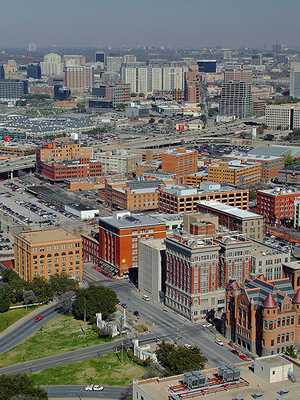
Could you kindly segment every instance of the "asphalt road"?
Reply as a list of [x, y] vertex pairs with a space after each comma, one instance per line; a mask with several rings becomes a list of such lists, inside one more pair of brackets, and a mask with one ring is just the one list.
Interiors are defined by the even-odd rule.
[[66, 386], [46, 386], [43, 388], [47, 391], [49, 398], [67, 399], [68, 398], [73, 399], [96, 398], [111, 400], [121, 399], [125, 394], [129, 393], [130, 389], [129, 387], [108, 387], [104, 386], [104, 390], [96, 392], [97, 391], [85, 391], [86, 386], [78, 385], [68, 385]]
[[26, 339], [42, 327], [46, 323], [53, 318], [58, 315], [59, 306], [56, 304], [47, 309], [40, 314], [44, 316], [43, 320], [36, 322], [34, 317], [30, 319], [25, 321], [22, 325], [20, 325], [16, 331], [10, 332], [6, 335], [0, 338], [0, 353], [8, 351], [14, 347], [18, 344]]
[[204, 328], [201, 324], [194, 324], [183, 317], [164, 307], [147, 302], [143, 300], [134, 286], [124, 280], [116, 281], [107, 280], [98, 281], [104, 277], [95, 270], [86, 272], [86, 279], [94, 284], [100, 284], [109, 287], [115, 290], [121, 303], [126, 303], [129, 311], [138, 311], [142, 318], [152, 323], [158, 336], [168, 336], [177, 338], [178, 342], [194, 345], [198, 346], [206, 357], [208, 361], [208, 366], [212, 367], [224, 362], [231, 363], [239, 363], [240, 359], [236, 355], [232, 354], [226, 346], [221, 346], [215, 343], [215, 339], [217, 332], [213, 329]]
[[[50, 356], [34, 360], [21, 363], [6, 367], [0, 369], [0, 374], [30, 373], [50, 368], [59, 365], [75, 363], [75, 362], [87, 359], [95, 358], [104, 355], [113, 351], [117, 346], [121, 346], [123, 340], [121, 339], [115, 341], [104, 344], [97, 345], [79, 349]], [[143, 336], [140, 340], [141, 343], [148, 343], [155, 342], [157, 335], [151, 333]], [[124, 337], [124, 340], [128, 339]]]

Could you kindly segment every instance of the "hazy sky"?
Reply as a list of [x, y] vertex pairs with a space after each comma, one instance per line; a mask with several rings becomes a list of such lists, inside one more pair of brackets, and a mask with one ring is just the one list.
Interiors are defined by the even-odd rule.
[[300, 46], [300, 0], [295, 0], [0, 0], [0, 47], [13, 46], [24, 46], [33, 41], [39, 46], [51, 45], [64, 46], [105, 46], [165, 45], [180, 47], [199, 47], [208, 45], [235, 46], [268, 46], [277, 41], [293, 46]]

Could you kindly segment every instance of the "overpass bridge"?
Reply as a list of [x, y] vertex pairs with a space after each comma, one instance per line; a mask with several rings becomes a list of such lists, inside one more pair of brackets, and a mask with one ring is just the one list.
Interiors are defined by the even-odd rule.
[[35, 155], [28, 155], [30, 156], [25, 156], [14, 159], [5, 160], [1, 160], [0, 163], [0, 174], [9, 174], [10, 177], [13, 177], [13, 173], [16, 172], [24, 170], [30, 170], [35, 168], [36, 163], [36, 159]]

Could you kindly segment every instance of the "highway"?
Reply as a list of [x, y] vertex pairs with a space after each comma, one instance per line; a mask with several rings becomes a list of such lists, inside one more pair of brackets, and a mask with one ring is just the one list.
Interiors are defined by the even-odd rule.
[[[125, 339], [129, 339], [127, 336], [122, 339], [116, 340], [105, 344], [101, 344], [62, 353], [51, 356], [46, 357], [13, 365], [6, 367], [0, 369], [0, 374], [30, 373], [54, 367], [58, 365], [69, 364], [79, 361], [98, 357], [114, 351], [116, 347], [120, 347]], [[140, 341], [142, 343], [148, 344], [156, 341], [157, 335], [154, 333], [143, 335]]]
[[0, 336], [0, 353], [7, 352], [18, 344], [26, 339], [37, 331], [46, 323], [53, 318], [58, 315], [59, 309], [58, 305], [54, 303], [54, 305], [50, 307], [46, 310], [40, 313], [44, 316], [43, 320], [36, 322], [33, 316], [30, 320], [26, 320], [23, 324], [19, 325], [17, 329], [11, 332], [10, 331], [6, 334]]
[[0, 174], [4, 173], [8, 173], [8, 172], [21, 170], [35, 168], [36, 161], [35, 156], [25, 156], [14, 159], [1, 161], [0, 162]]
[[201, 324], [194, 324], [183, 317], [164, 307], [147, 302], [142, 299], [134, 286], [125, 281], [114, 281], [107, 279], [103, 281], [103, 275], [93, 270], [85, 271], [85, 279], [95, 285], [101, 285], [112, 288], [116, 292], [121, 303], [126, 303], [129, 311], [138, 311], [141, 317], [153, 324], [153, 327], [159, 336], [168, 337], [173, 337], [178, 338], [178, 341], [184, 344], [189, 344], [198, 346], [206, 357], [208, 361], [208, 367], [214, 367], [219, 364], [224, 362], [231, 363], [237, 363], [241, 360], [235, 355], [225, 346], [221, 346], [215, 343], [215, 336], [217, 332], [213, 329], [204, 328]]
[[86, 386], [80, 385], [68, 385], [66, 386], [44, 386], [43, 388], [47, 391], [49, 398], [65, 399], [70, 398], [68, 399], [73, 399], [94, 398], [112, 400], [122, 399], [122, 398], [131, 391], [129, 387], [110, 387], [104, 386], [104, 391], [85, 391]]

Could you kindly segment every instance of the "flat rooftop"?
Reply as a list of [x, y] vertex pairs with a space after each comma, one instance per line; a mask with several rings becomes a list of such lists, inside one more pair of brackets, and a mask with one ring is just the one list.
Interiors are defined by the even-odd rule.
[[18, 236], [23, 238], [27, 241], [34, 245], [35, 244], [54, 242], [63, 241], [69, 241], [76, 240], [80, 239], [80, 236], [76, 235], [73, 234], [62, 229], [50, 229], [48, 230], [28, 231], [20, 233]]
[[300, 190], [295, 188], [289, 188], [291, 187], [283, 188], [279, 187], [277, 188], [271, 189], [259, 190], [260, 193], [269, 194], [267, 195], [274, 196], [279, 196], [277, 195], [283, 196], [287, 196], [293, 194], [298, 194], [300, 198]]
[[274, 156], [266, 154], [267, 155], [244, 154], [246, 153], [234, 153], [233, 151], [233, 153], [226, 155], [223, 156], [223, 158], [228, 159], [235, 158], [240, 160], [257, 161], [276, 161], [282, 159], [282, 157], [280, 156]]
[[218, 211], [241, 219], [255, 219], [259, 218], [263, 219], [263, 216], [260, 215], [246, 210], [243, 210], [239, 208], [231, 206], [215, 201], [204, 201], [204, 200], [197, 203], [201, 206], [202, 205], [211, 209], [212, 210]]
[[259, 362], [263, 363], [269, 367], [271, 368], [274, 367], [278, 367], [278, 365], [290, 365], [291, 363], [290, 361], [279, 355], [275, 355], [271, 357], [270, 356], [262, 357], [261, 356]]
[[[256, 375], [246, 366], [240, 367], [241, 373], [241, 377], [249, 384], [244, 386], [232, 388], [203, 395], [191, 394], [187, 397], [181, 397], [184, 398], [188, 398], [192, 400], [231, 400], [235, 399], [252, 400], [256, 399], [271, 400], [279, 399], [286, 400], [295, 400], [299, 398], [300, 390], [300, 368], [294, 364], [294, 374], [297, 382], [293, 383], [289, 380], [275, 383], [269, 383], [263, 380], [261, 376]], [[148, 395], [147, 399], [156, 400], [169, 400], [169, 387], [172, 386], [180, 385], [184, 375], [179, 375], [170, 378], [152, 379], [139, 381], [139, 385]], [[217, 370], [213, 369], [201, 371], [206, 375], [211, 375]], [[282, 396], [279, 394], [281, 390], [285, 390], [287, 392]], [[255, 396], [255, 394], [264, 394], [261, 397]], [[178, 400], [182, 398], [178, 396]]]
[[144, 239], [139, 242], [142, 243], [154, 249], [160, 250], [164, 250], [165, 248], [165, 243], [164, 239]]
[[160, 213], [156, 213], [158, 214], [153, 213], [152, 216], [160, 221], [170, 221], [168, 222], [177, 221], [183, 221], [184, 215], [185, 214], [174, 214]]
[[283, 265], [291, 269], [296, 270], [300, 270], [300, 261], [292, 261], [288, 263], [283, 263]]
[[281, 255], [284, 254], [288, 255], [290, 252], [289, 250], [277, 249], [279, 248], [274, 247], [270, 244], [271, 245], [265, 244], [265, 243], [252, 240], [252, 254], [255, 256], [263, 256], [281, 254]]
[[207, 181], [202, 184], [199, 188], [191, 188], [191, 186], [179, 185], [170, 185], [163, 188], [163, 192], [174, 195], [181, 196], [200, 195], [208, 193], [231, 192], [240, 192], [240, 189], [238, 189], [233, 186], [224, 184], [220, 184], [212, 182]]
[[99, 219], [99, 223], [105, 223], [113, 227], [118, 228], [126, 228], [142, 226], [150, 226], [165, 225], [165, 223], [149, 215], [145, 214], [135, 214], [125, 213], [120, 212], [108, 217], [104, 217]]

